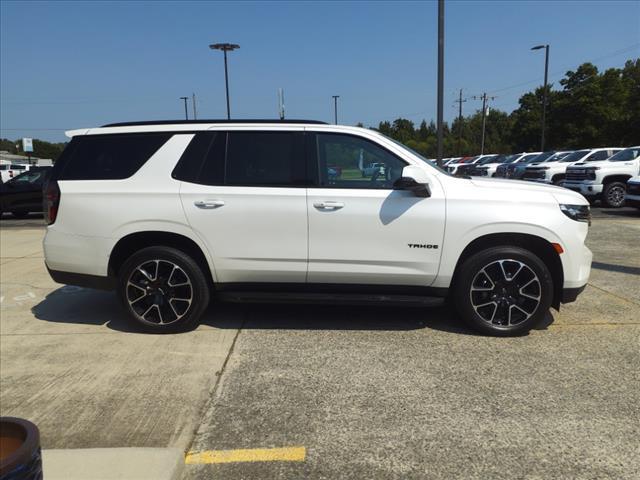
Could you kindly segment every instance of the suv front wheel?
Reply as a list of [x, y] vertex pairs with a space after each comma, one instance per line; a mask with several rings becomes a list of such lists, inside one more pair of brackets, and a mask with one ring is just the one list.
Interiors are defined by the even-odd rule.
[[118, 294], [125, 309], [136, 325], [144, 330], [154, 333], [170, 333], [192, 329], [197, 325], [209, 302], [210, 294], [206, 277], [196, 262], [184, 252], [170, 247], [157, 246], [142, 249], [127, 259], [120, 270], [118, 280]]
[[474, 254], [464, 261], [461, 267], [454, 286], [453, 299], [459, 314], [473, 328], [483, 333], [498, 336], [511, 336], [526, 333], [543, 319], [551, 306], [553, 291], [553, 280], [547, 267], [536, 255], [525, 249], [518, 247], [502, 246], [487, 249]]

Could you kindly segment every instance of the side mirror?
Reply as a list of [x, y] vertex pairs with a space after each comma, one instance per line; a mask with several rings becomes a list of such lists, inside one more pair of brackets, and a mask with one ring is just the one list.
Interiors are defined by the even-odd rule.
[[425, 183], [421, 183], [417, 182], [414, 178], [408, 177], [401, 177], [396, 180], [393, 185], [393, 190], [406, 190], [410, 191], [417, 197], [427, 198], [431, 196], [429, 185]]

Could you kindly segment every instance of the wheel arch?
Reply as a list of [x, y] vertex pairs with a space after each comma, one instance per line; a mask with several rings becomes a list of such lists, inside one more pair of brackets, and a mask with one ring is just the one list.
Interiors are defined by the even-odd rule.
[[604, 176], [602, 184], [605, 185], [614, 182], [620, 182], [626, 184], [629, 179], [632, 178], [632, 175], [626, 174], [614, 174], [612, 175]]
[[117, 277], [119, 271], [126, 259], [136, 252], [144, 248], [154, 246], [162, 246], [175, 248], [182, 251], [192, 257], [202, 269], [211, 287], [215, 284], [210, 263], [204, 251], [193, 239], [178, 233], [163, 231], [139, 231], [127, 235], [123, 237], [115, 244], [110, 253], [108, 265], [108, 276]]
[[551, 242], [541, 237], [535, 235], [522, 233], [495, 233], [481, 236], [470, 242], [463, 250], [457, 261], [452, 279], [451, 286], [455, 285], [460, 268], [466, 259], [478, 252], [491, 247], [502, 246], [511, 246], [520, 247], [528, 250], [537, 255], [548, 267], [553, 280], [553, 292], [552, 307], [559, 309], [562, 297], [562, 293], [564, 280], [564, 272], [561, 259]]

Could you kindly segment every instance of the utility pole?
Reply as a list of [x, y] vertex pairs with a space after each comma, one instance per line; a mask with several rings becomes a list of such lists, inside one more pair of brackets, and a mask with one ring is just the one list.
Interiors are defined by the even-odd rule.
[[482, 133], [481, 146], [481, 150], [480, 154], [482, 155], [484, 154], [485, 136], [486, 125], [487, 107], [487, 100], [493, 100], [497, 97], [487, 97], [486, 91], [482, 96], [478, 97], [478, 96], [471, 97], [476, 100], [482, 99], [483, 103], [482, 110]]
[[462, 93], [463, 89], [459, 89], [459, 100], [456, 100], [455, 103], [459, 103], [459, 108], [458, 123], [459, 127], [458, 138], [458, 155], [462, 155], [461, 145], [462, 137], [463, 124], [462, 109], [462, 103], [467, 101], [465, 98], [463, 101]]
[[437, 89], [438, 93], [437, 104], [437, 165], [442, 168], [443, 164], [442, 160], [443, 156], [443, 101], [444, 79], [444, 0], [438, 0], [438, 84]]
[[197, 120], [196, 103], [196, 98], [195, 93], [192, 93], [192, 98], [193, 116], [194, 120]]
[[180, 97], [180, 99], [184, 101], [185, 119], [188, 120], [188, 110], [187, 103], [188, 97], [184, 96], [186, 97]]
[[338, 95], [333, 95], [332, 97], [334, 100], [334, 122], [337, 126], [338, 123], [337, 108], [337, 101], [340, 96]]

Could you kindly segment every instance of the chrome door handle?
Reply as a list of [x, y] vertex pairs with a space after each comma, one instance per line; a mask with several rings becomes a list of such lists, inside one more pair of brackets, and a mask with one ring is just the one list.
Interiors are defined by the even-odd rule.
[[224, 206], [225, 204], [226, 203], [222, 200], [201, 200], [199, 201], [195, 201], [194, 204], [197, 207], [203, 209], [213, 209]]
[[345, 204], [341, 202], [327, 201], [323, 201], [321, 202], [316, 202], [313, 204], [315, 208], [320, 209], [336, 210], [344, 207], [346, 205]]

